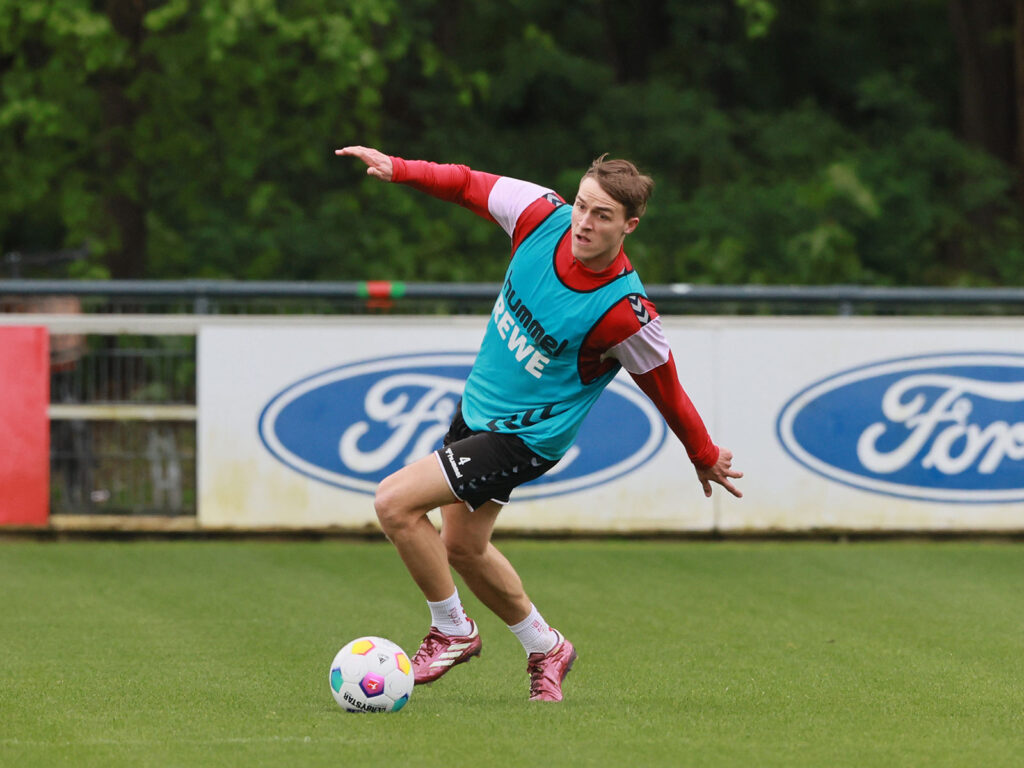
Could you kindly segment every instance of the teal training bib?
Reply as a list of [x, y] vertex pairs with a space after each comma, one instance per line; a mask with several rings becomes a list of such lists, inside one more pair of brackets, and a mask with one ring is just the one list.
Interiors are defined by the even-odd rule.
[[548, 459], [558, 459], [569, 449], [587, 412], [617, 372], [617, 366], [588, 384], [580, 380], [578, 360], [582, 341], [607, 311], [625, 296], [645, 293], [637, 273], [630, 271], [595, 290], [581, 293], [568, 287], [559, 279], [555, 267], [555, 252], [571, 221], [571, 205], [561, 205], [521, 243], [510, 262], [501, 292], [494, 305], [481, 348], [464, 389], [462, 408], [466, 424], [474, 430], [517, 434], [534, 452]]

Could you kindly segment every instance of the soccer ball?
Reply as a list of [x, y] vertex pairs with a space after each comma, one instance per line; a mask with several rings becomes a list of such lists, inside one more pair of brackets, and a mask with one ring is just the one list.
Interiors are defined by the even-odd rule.
[[410, 698], [414, 684], [414, 676], [409, 658], [399, 646], [384, 638], [369, 636], [352, 640], [339, 651], [331, 664], [329, 680], [333, 696], [340, 706], [351, 712], [396, 712], [402, 709]]

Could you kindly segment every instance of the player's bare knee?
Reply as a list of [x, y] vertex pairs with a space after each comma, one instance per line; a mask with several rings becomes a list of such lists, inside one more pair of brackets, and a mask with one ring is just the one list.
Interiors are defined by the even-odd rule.
[[382, 530], [389, 539], [393, 539], [394, 536], [409, 526], [413, 519], [413, 516], [397, 507], [384, 505], [382, 506], [375, 503], [375, 510]]
[[374, 501], [374, 508], [379, 522], [385, 534], [389, 536], [407, 526], [413, 517], [408, 509], [402, 502], [402, 498], [396, 483], [389, 476], [381, 482], [376, 491]]
[[486, 552], [486, 546], [482, 547], [470, 542], [454, 537], [447, 537], [442, 535], [449, 562], [458, 572], [466, 568], [471, 569], [479, 562]]

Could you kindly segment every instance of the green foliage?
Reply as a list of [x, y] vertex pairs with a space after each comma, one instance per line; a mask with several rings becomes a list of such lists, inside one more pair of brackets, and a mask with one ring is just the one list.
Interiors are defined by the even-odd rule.
[[[802, 4], [738, 2], [736, 7], [695, 8], [684, 4], [644, 3], [647, 14], [662, 21], [662, 38], [639, 22], [634, 30], [611, 30], [608, 16], [582, 14], [579, 6], [554, 10], [531, 2], [518, 3], [495, 25], [491, 3], [478, 4], [455, 15], [453, 35], [473, 34], [477, 46], [454, 46], [448, 52], [448, 70], [422, 84], [434, 97], [477, 77], [490, 87], [477, 90], [472, 108], [433, 108], [418, 109], [414, 123], [385, 121], [382, 131], [391, 152], [457, 162], [550, 184], [571, 198], [580, 172], [593, 157], [605, 151], [637, 160], [659, 182], [648, 216], [627, 245], [647, 282], [959, 284], [1020, 283], [1024, 217], [1011, 198], [1013, 174], [994, 159], [954, 138], [948, 83], [954, 79], [956, 64], [942, 6], [937, 0], [920, 0], [898, 10], [883, 2]], [[466, 247], [464, 213], [415, 204], [426, 215], [444, 217], [456, 243]], [[615, 59], [616, 46], [644, 61], [643, 79]]]
[[777, 13], [777, 9], [774, 3], [767, 0], [736, 0], [736, 4], [744, 11], [748, 38], [755, 38], [763, 37], [768, 34], [771, 24]]
[[0, 245], [7, 251], [90, 245], [92, 263], [75, 265], [76, 274], [311, 279], [494, 280], [501, 275], [508, 241], [493, 224], [409, 190], [379, 185], [331, 150], [349, 143], [374, 144], [393, 154], [452, 162], [547, 184], [571, 199], [581, 170], [602, 151], [634, 159], [658, 181], [648, 216], [627, 245], [647, 282], [959, 284], [1024, 284], [1024, 211], [1013, 201], [1013, 171], [955, 136], [957, 60], [942, 0], [801, 3], [794, 0], [744, 0], [709, 5], [640, 0], [628, 8], [599, 0], [561, 4], [529, 0], [442, 5], [434, 0], [165, 0], [141, 4], [128, 0], [0, 0]]
[[[111, 20], [86, 0], [32, 1], [0, 4], [0, 53], [9, 63], [1, 77], [5, 100], [0, 116], [0, 143], [5, 157], [0, 202], [5, 246], [48, 247], [87, 241], [100, 259], [123, 245], [109, 209], [111, 198], [118, 192], [144, 207], [148, 244], [148, 273], [157, 276], [313, 277], [318, 271], [329, 229], [315, 217], [320, 194], [330, 186], [333, 171], [331, 151], [338, 138], [364, 136], [379, 120], [380, 94], [389, 62], [405, 54], [408, 37], [383, 31], [395, 12], [394, 3], [375, 0], [305, 0], [288, 4], [286, 13], [270, 0], [174, 0], [156, 5], [138, 19], [141, 25], [132, 41], [114, 31]], [[108, 4], [117, 13], [129, 13], [137, 4], [124, 0]], [[115, 86], [119, 102], [111, 104], [110, 85]]]

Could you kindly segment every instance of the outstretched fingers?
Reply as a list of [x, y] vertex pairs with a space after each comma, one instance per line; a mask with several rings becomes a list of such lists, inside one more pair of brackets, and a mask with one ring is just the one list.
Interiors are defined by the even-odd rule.
[[367, 165], [367, 174], [383, 181], [391, 181], [393, 174], [393, 163], [389, 156], [375, 149], [361, 146], [348, 146], [334, 151], [337, 156], [348, 156], [355, 157]]
[[741, 491], [735, 487], [729, 478], [737, 479], [742, 478], [743, 474], [742, 472], [735, 472], [729, 471], [724, 478], [721, 478], [718, 482], [729, 492], [736, 498], [742, 498], [743, 495]]
[[706, 497], [712, 497], [712, 482], [718, 483], [734, 496], [741, 499], [743, 494], [730, 480], [743, 478], [743, 473], [732, 468], [732, 453], [727, 449], [721, 448], [718, 460], [713, 466], [706, 469], [698, 469], [697, 473]]

